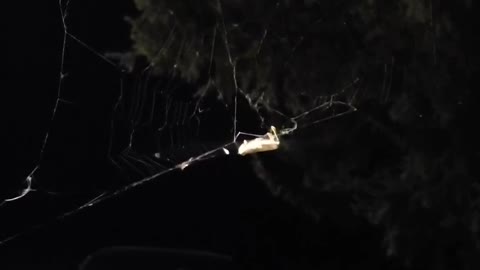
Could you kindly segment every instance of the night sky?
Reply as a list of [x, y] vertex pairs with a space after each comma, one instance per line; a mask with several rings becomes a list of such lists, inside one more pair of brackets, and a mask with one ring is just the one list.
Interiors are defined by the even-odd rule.
[[[480, 199], [478, 130], [478, 36], [473, 26], [475, 1], [323, 1], [191, 1], [157, 0], [86, 1], [72, 0], [68, 3], [53, 1], [8, 2], [3, 43], [7, 45], [3, 89], [6, 172], [0, 181], [0, 269], [273, 269], [478, 269], [480, 265]], [[281, 145], [277, 150], [243, 156], [235, 154], [240, 143], [256, 138], [245, 134], [232, 143], [235, 131], [264, 135], [275, 125]], [[177, 168], [185, 160], [189, 166]]]

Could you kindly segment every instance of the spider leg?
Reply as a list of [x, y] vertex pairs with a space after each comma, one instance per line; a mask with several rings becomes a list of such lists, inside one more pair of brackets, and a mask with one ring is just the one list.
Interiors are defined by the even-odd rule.
[[250, 137], [260, 138], [266, 135], [255, 134], [253, 133], [239, 132], [235, 135], [234, 140], [235, 143], [237, 139], [240, 135], [252, 136]]

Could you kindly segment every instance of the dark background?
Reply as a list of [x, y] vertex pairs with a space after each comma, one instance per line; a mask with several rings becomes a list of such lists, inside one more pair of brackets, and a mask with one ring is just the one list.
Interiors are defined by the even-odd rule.
[[[62, 47], [63, 29], [58, 3], [36, 1], [18, 2], [6, 6], [6, 28], [3, 33], [7, 71], [3, 85], [4, 122], [6, 169], [0, 185], [1, 198], [11, 198], [26, 186], [24, 179], [39, 163], [41, 168], [35, 174], [33, 192], [19, 200], [0, 206], [0, 239], [21, 233], [0, 245], [0, 262], [2, 269], [23, 269], [35, 267], [54, 269], [75, 269], [89, 255], [101, 248], [115, 246], [151, 247], [184, 250], [203, 250], [231, 256], [234, 264], [246, 269], [355, 269], [363, 266], [372, 269], [474, 269], [478, 267], [480, 207], [478, 173], [479, 156], [477, 122], [478, 36], [473, 28], [474, 3], [434, 1], [437, 13], [448, 17], [451, 32], [439, 31], [437, 64], [418, 42], [429, 37], [413, 30], [424, 27], [397, 16], [395, 7], [376, 3], [371, 19], [359, 19], [359, 5], [349, 1], [318, 1], [330, 40], [315, 47], [326, 55], [345, 52], [343, 62], [355, 67], [360, 80], [357, 87], [361, 90], [356, 112], [324, 123], [313, 129], [300, 130], [295, 136], [287, 137], [282, 154], [266, 153], [260, 157], [221, 156], [195, 164], [184, 171], [174, 171], [153, 181], [65, 218], [55, 218], [76, 208], [98, 195], [156, 172], [149, 169], [117, 169], [110, 159], [111, 119], [124, 116], [113, 111], [122, 78], [126, 80], [125, 89], [135, 89], [135, 75], [124, 74], [70, 39], [68, 43], [65, 69], [68, 74], [62, 86], [62, 98], [70, 102], [60, 102], [54, 120], [50, 121], [57, 94]], [[68, 19], [69, 31], [99, 52], [123, 52], [131, 49], [129, 26], [122, 17], [139, 13], [129, 1], [72, 1]], [[203, 130], [214, 130], [217, 137], [232, 124], [219, 112], [216, 118], [204, 121]], [[377, 88], [385, 80], [384, 63], [390, 63], [393, 55], [396, 65], [389, 78], [392, 87], [390, 101]], [[301, 74], [310, 69], [300, 58], [289, 67]], [[339, 60], [335, 58], [319, 65], [321, 70], [333, 70]], [[126, 134], [120, 123], [115, 140], [121, 146]], [[47, 131], [49, 138], [43, 154], [39, 155]], [[196, 87], [179, 79], [178, 84], [187, 89]], [[300, 15], [292, 27], [305, 23]], [[294, 7], [289, 11], [291, 15], [303, 14]], [[347, 27], [339, 29], [335, 17]], [[343, 72], [331, 73], [341, 80]], [[295, 92], [282, 92], [274, 94], [287, 96]], [[113, 145], [114, 153], [123, 147]], [[188, 19], [189, 8], [183, 15]]]

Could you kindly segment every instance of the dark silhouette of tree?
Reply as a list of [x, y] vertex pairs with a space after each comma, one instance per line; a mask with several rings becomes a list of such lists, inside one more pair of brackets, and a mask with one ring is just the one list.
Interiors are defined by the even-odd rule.
[[158, 73], [178, 77], [199, 87], [196, 95], [203, 96], [212, 92], [231, 103], [237, 86], [271, 113], [275, 109], [293, 116], [313, 106], [315, 97], [332, 95], [358, 78], [354, 85], [356, 113], [323, 124], [317, 128], [300, 130], [293, 136], [285, 138], [280, 153], [253, 158], [256, 170], [275, 194], [281, 196], [319, 219], [327, 217], [342, 225], [360, 216], [384, 231], [385, 255], [400, 259], [405, 265], [413, 268], [458, 269], [475, 269], [480, 267], [476, 255], [480, 250], [479, 226], [480, 194], [477, 163], [479, 157], [477, 145], [479, 134], [474, 132], [476, 99], [479, 95], [474, 90], [474, 79], [479, 71], [472, 23], [472, 1], [325, 1], [235, 1], [155, 1], [135, 0], [141, 15], [131, 19], [134, 53], [154, 63]]

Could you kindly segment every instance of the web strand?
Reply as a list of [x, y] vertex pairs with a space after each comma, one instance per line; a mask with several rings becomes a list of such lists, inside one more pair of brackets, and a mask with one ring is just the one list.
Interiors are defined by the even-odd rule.
[[[224, 44], [229, 64], [231, 68], [234, 87], [233, 100], [233, 140], [215, 141], [215, 146], [199, 154], [191, 155], [180, 162], [172, 161], [170, 166], [162, 165], [147, 155], [135, 152], [137, 132], [141, 132], [141, 125], [152, 125], [155, 120], [156, 108], [160, 108], [165, 121], [154, 129], [158, 132], [168, 132], [171, 147], [184, 147], [184, 134], [191, 132], [186, 128], [188, 121], [200, 113], [200, 100], [205, 97], [201, 95], [195, 102], [187, 101], [174, 102], [172, 93], [176, 86], [174, 80], [178, 75], [176, 65], [188, 44], [185, 35], [181, 38], [174, 64], [165, 83], [160, 90], [154, 89], [152, 95], [153, 99], [151, 105], [147, 102], [150, 97], [148, 93], [155, 66], [154, 60], [169, 49], [175, 42], [177, 25], [175, 21], [159, 51], [155, 53], [152, 61], [140, 73], [140, 84], [133, 91], [132, 105], [128, 110], [128, 141], [117, 158], [112, 156], [113, 142], [113, 135], [115, 127], [114, 115], [110, 120], [109, 124], [108, 159], [117, 168], [127, 167], [139, 175], [145, 175], [144, 171], [147, 170], [147, 176], [138, 178], [132, 182], [114, 190], [98, 192], [87, 202], [82, 204], [70, 211], [57, 216], [54, 221], [41, 224], [33, 227], [29, 230], [12, 236], [0, 242], [1, 246], [20, 236], [37, 230], [74, 215], [103, 202], [117, 197], [124, 193], [158, 179], [171, 172], [184, 170], [203, 161], [229, 155], [237, 155], [239, 146], [237, 139], [241, 136], [257, 139], [269, 137], [269, 131], [265, 130], [265, 134], [261, 135], [245, 131], [240, 131], [237, 126], [239, 110], [239, 98], [244, 98], [247, 102], [248, 109], [253, 111], [264, 125], [265, 119], [258, 109], [265, 93], [253, 99], [244, 89], [240, 88], [238, 76], [243, 75], [238, 70], [237, 59], [231, 55], [231, 47], [221, 1], [218, 0], [219, 18], [213, 30], [213, 37], [210, 51], [208, 67], [208, 84], [215, 83], [213, 78], [212, 71], [215, 60], [215, 45], [218, 33]], [[121, 71], [120, 86], [112, 108], [113, 114], [118, 113], [123, 101], [128, 97], [128, 91], [124, 79], [125, 71], [103, 54], [68, 31], [66, 20], [70, 1], [64, 2], [59, 0], [60, 13], [63, 29], [58, 85], [55, 102], [50, 119], [49, 128], [44, 137], [39, 156], [39, 161], [26, 178], [27, 186], [19, 195], [5, 200], [3, 203], [10, 202], [23, 198], [31, 191], [34, 178], [40, 167], [58, 109], [60, 103], [72, 103], [62, 98], [62, 92], [66, 76], [65, 67], [65, 57], [69, 40], [78, 44], [83, 48], [115, 69]], [[357, 83], [359, 79], [357, 78], [334, 95], [330, 96], [329, 100], [297, 115], [290, 117], [274, 108], [270, 108], [271, 112], [275, 112], [289, 122], [291, 126], [279, 128], [274, 140], [266, 141], [256, 140], [264, 143], [273, 142], [279, 144], [272, 147], [276, 150], [284, 136], [291, 135], [296, 131], [356, 111], [352, 103], [355, 96], [349, 101], [336, 100], [336, 96], [342, 94]], [[326, 117], [304, 120], [315, 113], [337, 107], [348, 108], [340, 113], [333, 113]], [[255, 50], [257, 58], [264, 48], [269, 30], [265, 27]], [[155, 157], [165, 156], [165, 160], [173, 160], [172, 155], [156, 152]], [[157, 96], [163, 95], [164, 108], [157, 100]], [[192, 114], [189, 113], [190, 104], [194, 104]], [[144, 121], [144, 115], [147, 110], [148, 118]], [[297, 49], [298, 43], [293, 49]]]

